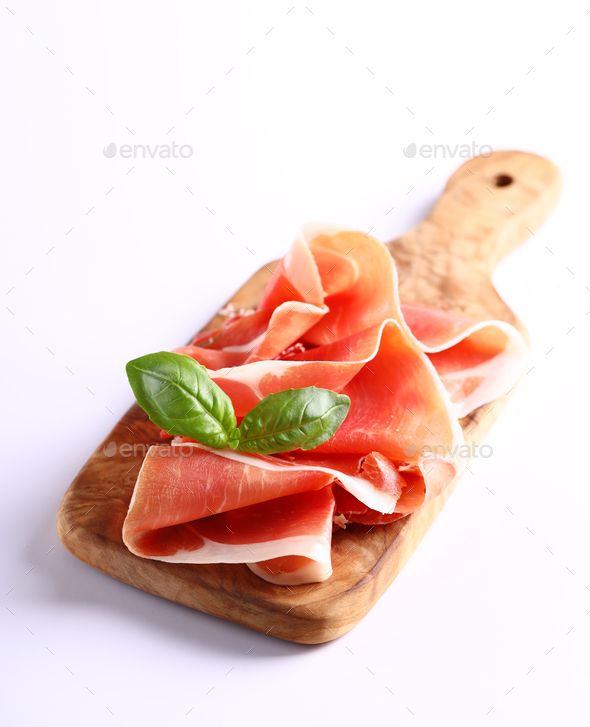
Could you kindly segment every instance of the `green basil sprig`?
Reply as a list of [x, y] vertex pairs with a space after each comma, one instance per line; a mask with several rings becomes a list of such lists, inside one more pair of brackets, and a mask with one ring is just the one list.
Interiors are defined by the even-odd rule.
[[238, 429], [232, 401], [209, 376], [206, 369], [189, 356], [167, 352], [161, 352], [144, 356], [129, 362], [126, 368], [128, 378], [137, 401], [154, 423], [171, 434], [186, 436], [213, 448], [229, 447], [249, 453], [270, 454], [300, 449], [307, 450], [317, 447], [331, 438], [347, 416], [351, 400], [345, 395], [317, 387], [290, 389], [265, 397], [244, 417]]
[[350, 404], [349, 397], [329, 390], [313, 387], [290, 389], [269, 395], [262, 400], [244, 417], [239, 428], [239, 439], [238, 448], [242, 451], [269, 454], [289, 451], [296, 448], [306, 450], [313, 449], [331, 438], [347, 416]]
[[126, 367], [128, 379], [137, 401], [155, 424], [171, 434], [185, 436], [195, 439], [208, 446], [218, 448], [227, 446], [236, 433], [236, 419], [231, 399], [211, 379], [204, 367], [188, 356], [166, 352], [160, 352], [143, 356], [129, 362]]

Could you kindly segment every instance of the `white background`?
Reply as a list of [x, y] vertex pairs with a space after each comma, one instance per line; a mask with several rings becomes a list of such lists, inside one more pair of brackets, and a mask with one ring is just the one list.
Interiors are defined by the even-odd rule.
[[[7, 0], [0, 10], [1, 96], [0, 284], [2, 339], [2, 519], [0, 723], [8, 725], [148, 725], [372, 723], [377, 719], [401, 725], [587, 725], [588, 719], [590, 605], [588, 452], [590, 281], [588, 164], [590, 20], [587, 2], [402, 3], [280, 2], [101, 2]], [[401, 149], [411, 142], [526, 149], [551, 157], [564, 171], [563, 200], [547, 224], [497, 271], [496, 285], [530, 330], [533, 365], [488, 440], [494, 456], [475, 461], [413, 559], [370, 614], [348, 635], [329, 645], [307, 648], [280, 642], [146, 595], [95, 572], [66, 553], [57, 540], [53, 520], [63, 491], [96, 445], [131, 402], [122, 366], [133, 356], [185, 342], [260, 265], [283, 254], [300, 222], [320, 220], [367, 231], [386, 242], [421, 219], [460, 160], [458, 154], [405, 158]], [[191, 159], [126, 159], [102, 155], [106, 145], [172, 143], [192, 145]]]

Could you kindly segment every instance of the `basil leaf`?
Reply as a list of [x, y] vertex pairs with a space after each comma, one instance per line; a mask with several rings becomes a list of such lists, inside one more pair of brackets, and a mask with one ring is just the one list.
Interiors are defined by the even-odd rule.
[[270, 454], [299, 449], [308, 450], [316, 447], [330, 439], [344, 420], [349, 410], [350, 400], [347, 396], [325, 389], [312, 387], [297, 389], [289, 389], [266, 397], [253, 408], [244, 418], [239, 428], [238, 450], [262, 454]]
[[188, 356], [169, 352], [160, 352], [143, 356], [129, 362], [126, 367], [128, 379], [137, 401], [155, 424], [171, 434], [187, 436], [211, 447], [220, 448], [234, 444], [237, 435], [235, 414], [231, 400], [219, 386], [212, 381], [204, 367]]

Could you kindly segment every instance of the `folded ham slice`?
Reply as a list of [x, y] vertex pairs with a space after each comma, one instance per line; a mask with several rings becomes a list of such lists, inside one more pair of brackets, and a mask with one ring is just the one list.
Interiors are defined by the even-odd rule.
[[328, 232], [299, 237], [283, 260], [277, 265], [256, 312], [230, 317], [222, 327], [201, 334], [179, 351], [199, 361], [231, 398], [239, 418], [269, 393], [313, 385], [348, 394], [351, 404], [347, 418], [331, 439], [310, 453], [299, 451], [265, 457], [209, 448], [181, 439], [150, 449], [139, 474], [122, 535], [129, 550], [143, 557], [186, 563], [245, 563], [257, 576], [278, 584], [295, 584], [323, 580], [331, 574], [330, 548], [332, 528], [352, 523], [384, 525], [408, 514], [440, 493], [461, 470], [462, 433], [458, 418], [510, 390], [526, 362], [526, 345], [517, 330], [501, 321], [474, 321], [458, 315], [400, 301], [395, 263], [385, 246], [360, 232]]
[[[311, 468], [257, 466], [254, 456], [250, 465], [201, 448], [181, 446], [152, 446], [145, 459], [123, 529], [123, 539], [130, 551], [143, 557], [178, 563], [251, 563], [296, 554], [317, 565], [315, 573], [327, 577], [330, 572], [330, 549], [334, 504], [332, 490], [327, 485], [335, 479], [329, 473]], [[269, 499], [268, 488], [273, 491]]]

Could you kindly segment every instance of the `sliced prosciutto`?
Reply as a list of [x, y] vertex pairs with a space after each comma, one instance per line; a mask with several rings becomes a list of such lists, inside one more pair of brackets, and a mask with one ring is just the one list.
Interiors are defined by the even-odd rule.
[[[180, 441], [170, 446], [159, 445], [150, 447], [140, 471], [123, 530], [123, 539], [130, 551], [143, 557], [174, 562], [197, 563], [253, 563], [294, 556], [305, 559], [305, 574], [314, 574], [314, 580], [324, 580], [331, 570], [329, 557], [334, 509], [334, 498], [331, 486], [337, 479], [355, 497], [381, 512], [393, 512], [401, 492], [392, 465], [379, 454], [368, 454], [362, 467], [357, 458], [343, 458], [342, 470], [332, 466], [330, 461], [304, 461], [248, 455], [227, 450], [212, 450], [197, 444]], [[302, 578], [290, 560], [289, 577], [282, 577], [282, 569], [266, 573], [266, 580], [291, 583]]]
[[458, 419], [512, 389], [526, 362], [526, 345], [517, 330], [502, 321], [473, 321], [462, 316], [400, 301], [396, 266], [385, 245], [359, 232], [323, 232], [309, 239], [302, 235], [276, 267], [256, 311], [229, 318], [222, 327], [202, 333], [187, 346], [176, 350], [199, 361], [230, 398], [239, 420], [266, 396], [289, 389], [317, 386], [349, 396], [349, 413], [332, 438], [313, 450], [263, 456], [209, 448], [183, 439], [150, 448], [139, 475], [122, 535], [131, 552], [147, 558], [186, 563], [244, 563], [259, 577], [277, 584], [296, 584], [325, 580], [331, 573], [330, 549], [332, 529], [351, 524], [385, 525], [409, 514], [442, 492], [461, 470], [462, 431]]
[[[274, 354], [262, 362], [256, 352], [265, 339], [276, 335], [275, 325], [268, 325], [264, 331], [259, 324], [261, 311], [229, 321], [225, 326], [209, 334], [212, 348], [183, 347], [176, 350], [192, 356], [211, 369], [214, 379], [236, 399], [236, 410], [247, 408], [264, 396], [291, 386], [305, 386], [316, 374], [317, 369], [304, 366], [305, 362], [322, 360], [330, 364], [315, 383], [324, 381], [337, 391], [379, 352], [379, 335], [386, 321], [396, 322], [416, 348], [431, 359], [449, 395], [455, 415], [461, 417], [510, 390], [524, 369], [527, 358], [527, 347], [522, 337], [515, 328], [501, 321], [474, 321], [463, 316], [411, 304], [403, 304], [399, 301], [397, 272], [394, 261], [386, 247], [372, 238], [356, 231], [317, 235], [307, 248], [323, 262], [313, 273], [309, 273], [309, 258], [300, 239], [289, 254], [291, 270], [299, 261], [299, 272], [307, 271], [310, 280], [305, 284], [298, 278], [298, 286], [310, 293], [317, 290], [316, 271], [323, 271], [321, 280], [325, 291], [337, 291], [325, 295], [323, 308], [315, 296], [308, 301], [297, 300], [307, 313], [305, 322], [292, 315], [293, 322], [281, 339], [284, 348], [270, 346], [266, 349]], [[248, 354], [241, 357], [240, 365], [259, 360], [259, 366], [242, 368], [233, 360], [224, 363], [223, 357], [235, 354], [234, 347], [225, 345], [226, 337], [231, 337], [236, 327], [240, 327]], [[269, 286], [270, 290], [279, 290], [281, 295], [272, 295], [278, 302], [289, 290], [284, 263], [279, 263]], [[252, 326], [249, 350], [245, 342], [250, 322]], [[280, 356], [295, 344], [301, 348], [286, 356]], [[211, 356], [218, 356], [219, 365], [210, 366]]]
[[[334, 479], [324, 472], [292, 467], [268, 470], [252, 466], [238, 466], [234, 460], [225, 459], [200, 448], [181, 447], [151, 447], [141, 470], [130, 510], [123, 529], [123, 539], [130, 551], [143, 557], [178, 563], [250, 563], [294, 555], [305, 558], [314, 569], [316, 578], [323, 579], [331, 574], [330, 551], [334, 505], [332, 489], [325, 485]], [[211, 477], [224, 476], [224, 487], [219, 488]], [[265, 491], [271, 484], [275, 497], [269, 498]]]

